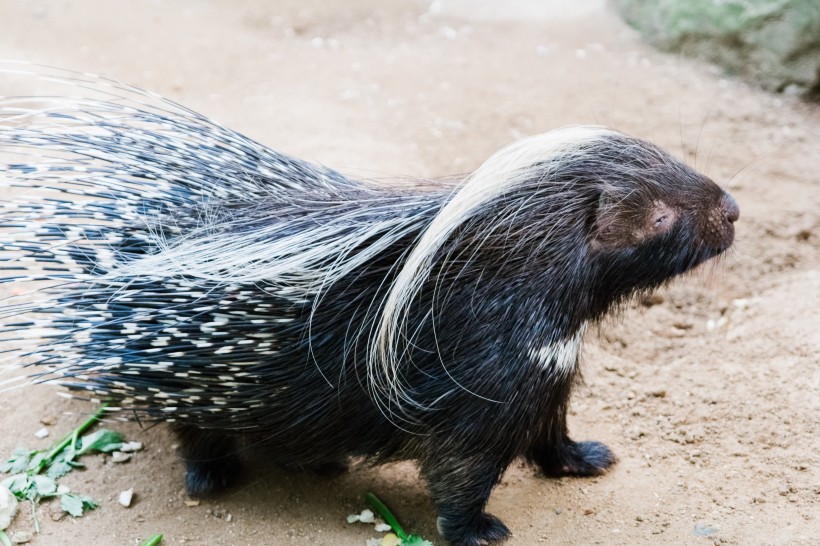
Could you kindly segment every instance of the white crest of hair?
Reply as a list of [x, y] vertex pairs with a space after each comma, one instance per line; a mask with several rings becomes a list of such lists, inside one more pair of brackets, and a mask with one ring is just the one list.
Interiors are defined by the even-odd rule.
[[376, 400], [387, 409], [415, 403], [402, 387], [399, 365], [401, 354], [400, 341], [402, 337], [408, 337], [405, 331], [408, 307], [431, 272], [435, 255], [457, 228], [480, 213], [484, 207], [507, 192], [533, 179], [545, 179], [557, 163], [571, 160], [584, 152], [585, 146], [615, 132], [598, 126], [569, 126], [520, 140], [497, 152], [468, 177], [425, 230], [412, 250], [391, 286], [383, 307], [381, 316], [375, 327], [368, 358], [370, 386]]

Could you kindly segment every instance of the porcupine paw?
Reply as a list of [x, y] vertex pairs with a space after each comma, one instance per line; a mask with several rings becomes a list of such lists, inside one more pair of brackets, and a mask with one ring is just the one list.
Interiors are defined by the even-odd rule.
[[511, 536], [510, 531], [502, 521], [490, 514], [482, 513], [479, 517], [477, 522], [469, 526], [460, 525], [454, 526], [446, 518], [438, 517], [437, 524], [439, 533], [454, 546], [488, 546], [505, 540]]
[[216, 459], [186, 462], [186, 491], [190, 497], [201, 497], [211, 495], [227, 488], [235, 481], [239, 471], [239, 462], [235, 456], [224, 456]]
[[542, 470], [545, 475], [553, 477], [568, 476], [593, 476], [603, 474], [616, 463], [617, 459], [610, 449], [602, 443], [593, 441], [577, 442], [569, 441], [561, 446], [558, 453], [539, 462]]

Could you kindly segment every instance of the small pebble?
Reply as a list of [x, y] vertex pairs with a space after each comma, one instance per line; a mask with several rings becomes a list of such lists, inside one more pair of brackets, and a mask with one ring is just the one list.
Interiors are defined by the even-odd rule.
[[130, 453], [140, 451], [143, 449], [143, 445], [141, 442], [134, 441], [130, 442], [126, 442], [120, 447], [120, 451], [124, 453]]
[[381, 522], [383, 523], [377, 523], [375, 526], [375, 531], [378, 532], [386, 532], [391, 530], [391, 528], [389, 524], [385, 523]]
[[130, 489], [120, 492], [118, 499], [119, 504], [124, 507], [129, 508], [131, 505], [133, 498], [133, 494], [134, 492], [132, 487]]
[[112, 461], [115, 463], [124, 463], [132, 459], [130, 454], [123, 453], [119, 451], [112, 452]]
[[347, 522], [350, 523], [358, 522], [365, 523], [373, 523], [375, 520], [375, 516], [373, 512], [369, 509], [365, 509], [359, 514], [354, 514], [347, 516]]
[[43, 439], [49, 436], [49, 431], [48, 429], [44, 427], [35, 432], [35, 437], [39, 439]]

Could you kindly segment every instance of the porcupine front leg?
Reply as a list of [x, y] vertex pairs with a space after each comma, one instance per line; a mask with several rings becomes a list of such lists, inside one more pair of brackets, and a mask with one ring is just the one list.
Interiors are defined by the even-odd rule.
[[238, 474], [240, 465], [236, 450], [236, 443], [234, 439], [220, 432], [203, 429], [189, 425], [177, 425], [172, 428], [180, 440], [181, 455], [186, 465], [186, 492], [193, 497], [206, 496], [224, 489], [231, 485], [235, 480]]
[[472, 451], [469, 455], [458, 453], [436, 453], [420, 461], [421, 470], [436, 505], [438, 515], [437, 525], [440, 535], [455, 546], [484, 546], [504, 540], [510, 536], [510, 531], [498, 518], [484, 511], [492, 490], [511, 461], [499, 459], [497, 455]]
[[610, 449], [602, 443], [594, 441], [575, 442], [569, 438], [566, 419], [569, 400], [569, 386], [567, 386], [547, 416], [547, 421], [525, 457], [538, 466], [546, 476], [552, 477], [571, 476], [591, 476], [603, 474], [618, 461]]

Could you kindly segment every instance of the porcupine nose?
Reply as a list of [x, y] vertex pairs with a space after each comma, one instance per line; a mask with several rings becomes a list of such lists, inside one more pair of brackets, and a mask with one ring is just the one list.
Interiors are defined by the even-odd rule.
[[739, 207], [735, 199], [730, 194], [724, 194], [722, 198], [722, 207], [725, 219], [728, 223], [732, 224], [738, 220], [740, 214]]

